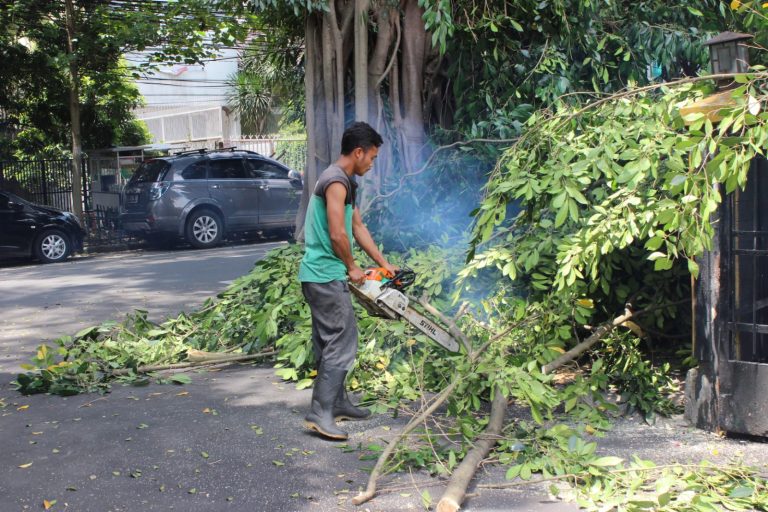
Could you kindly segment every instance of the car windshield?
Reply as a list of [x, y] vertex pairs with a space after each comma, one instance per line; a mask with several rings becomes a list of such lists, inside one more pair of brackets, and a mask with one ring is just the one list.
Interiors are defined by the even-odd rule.
[[155, 182], [161, 180], [166, 170], [170, 167], [170, 163], [164, 160], [155, 159], [147, 161], [141, 164], [132, 177], [129, 183], [132, 184], [147, 182]]

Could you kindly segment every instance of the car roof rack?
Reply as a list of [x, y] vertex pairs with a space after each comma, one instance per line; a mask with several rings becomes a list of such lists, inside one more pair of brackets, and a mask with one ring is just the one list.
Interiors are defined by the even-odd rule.
[[235, 146], [230, 147], [211, 149], [202, 148], [191, 150], [187, 150], [176, 152], [171, 155], [178, 156], [198, 154], [202, 155], [204, 154], [222, 152], [233, 152], [235, 151], [252, 154], [263, 156], [259, 153], [254, 151], [249, 150], [239, 149]]
[[200, 149], [189, 150], [185, 150], [173, 153], [171, 154], [174, 156], [186, 155], [195, 154], [203, 154], [207, 152], [208, 151], [204, 148], [200, 148]]

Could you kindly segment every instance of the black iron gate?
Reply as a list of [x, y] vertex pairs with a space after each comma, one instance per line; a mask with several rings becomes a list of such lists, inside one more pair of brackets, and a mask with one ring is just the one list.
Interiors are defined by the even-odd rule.
[[752, 163], [745, 191], [737, 190], [729, 196], [727, 217], [723, 220], [728, 223], [725, 258], [730, 264], [727, 286], [728, 314], [726, 324], [730, 360], [759, 363], [768, 363], [768, 200], [768, 161], [762, 158], [755, 158]]
[[768, 331], [768, 160], [760, 157], [752, 161], [745, 190], [736, 190], [723, 201], [715, 228], [714, 248], [699, 258], [701, 273], [694, 287], [694, 354], [700, 361], [699, 367], [690, 371], [686, 383], [686, 416], [699, 427], [727, 432], [768, 437]]
[[[64, 210], [72, 211], [72, 159], [60, 159], [58, 160], [39, 160], [0, 162], [0, 188], [16, 194], [34, 203], [51, 206]], [[88, 160], [83, 158], [82, 184], [83, 210], [88, 210], [89, 201], [88, 180], [84, 178], [88, 175]]]

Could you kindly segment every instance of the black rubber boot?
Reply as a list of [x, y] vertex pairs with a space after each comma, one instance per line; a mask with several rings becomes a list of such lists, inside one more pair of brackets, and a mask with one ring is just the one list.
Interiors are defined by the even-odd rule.
[[352, 420], [352, 421], [368, 419], [371, 415], [371, 411], [366, 408], [362, 408], [354, 406], [350, 401], [344, 384], [344, 380], [342, 380], [342, 385], [337, 395], [333, 408], [333, 415], [336, 421], [345, 420]]
[[325, 368], [322, 364], [318, 370], [318, 375], [314, 384], [310, 413], [305, 418], [305, 427], [315, 431], [323, 436], [333, 440], [344, 440], [348, 439], [348, 434], [336, 426], [333, 414], [333, 405], [340, 390], [343, 386], [346, 369]]

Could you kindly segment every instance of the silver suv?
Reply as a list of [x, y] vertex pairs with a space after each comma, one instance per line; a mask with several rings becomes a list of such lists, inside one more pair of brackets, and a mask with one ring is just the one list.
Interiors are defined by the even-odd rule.
[[226, 234], [237, 232], [277, 230], [292, 231], [302, 191], [301, 177], [299, 173], [255, 152], [229, 149], [213, 151], [192, 151], [146, 161], [135, 172], [123, 191], [120, 219], [122, 228], [127, 232], [138, 235], [154, 242], [170, 242], [182, 236], [195, 248], [208, 248], [219, 244]]

